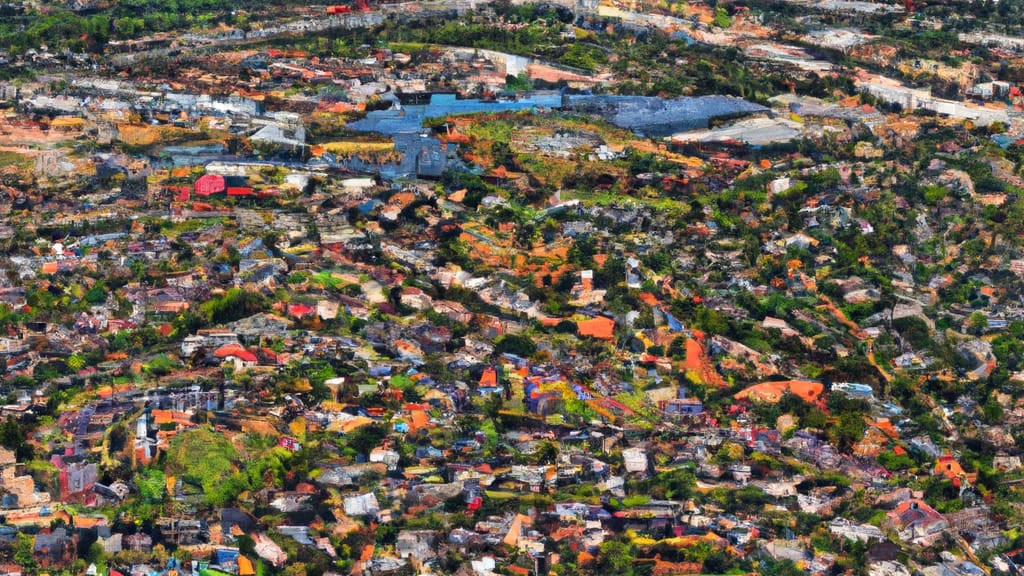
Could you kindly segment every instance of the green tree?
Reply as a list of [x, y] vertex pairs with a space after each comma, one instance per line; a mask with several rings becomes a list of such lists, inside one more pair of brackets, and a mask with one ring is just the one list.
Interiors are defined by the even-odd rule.
[[178, 365], [178, 363], [174, 362], [165, 354], [160, 354], [152, 358], [150, 362], [146, 364], [144, 370], [149, 374], [157, 378], [170, 374]]
[[851, 450], [854, 444], [862, 439], [866, 430], [866, 424], [862, 413], [854, 411], [848, 411], [840, 414], [837, 424], [828, 429], [828, 433], [831, 441], [835, 443], [840, 450], [847, 452]]
[[135, 482], [138, 490], [143, 501], [147, 503], [157, 503], [163, 501], [166, 490], [166, 478], [165, 473], [157, 469], [149, 469], [137, 476]]
[[577, 43], [573, 43], [565, 52], [559, 60], [560, 63], [589, 71], [593, 70], [598, 66], [594, 54], [589, 48]]
[[13, 548], [13, 560], [17, 565], [30, 572], [35, 570], [38, 566], [33, 554], [34, 544], [34, 538], [28, 534], [18, 533]]
[[598, 573], [602, 572], [619, 575], [633, 575], [633, 568], [634, 554], [630, 546], [623, 542], [616, 540], [612, 540], [601, 543], [597, 560], [598, 566]]
[[993, 398], [992, 397], [983, 405], [983, 413], [987, 421], [992, 424], [998, 424], [1002, 422], [1003, 414], [1003, 407]]
[[971, 314], [968, 319], [968, 327], [971, 333], [976, 334], [981, 334], [987, 326], [987, 318], [984, 313], [977, 311]]
[[387, 434], [387, 431], [383, 426], [375, 424], [369, 424], [359, 428], [346, 436], [346, 444], [355, 451], [360, 454], [367, 455], [373, 448], [378, 447]]
[[231, 441], [221, 434], [208, 427], [201, 427], [184, 433], [174, 438], [166, 455], [167, 473], [181, 478], [188, 483], [201, 486], [210, 504], [222, 505], [230, 501], [231, 492], [240, 488], [234, 473], [238, 455]]
[[86, 292], [84, 298], [91, 305], [99, 305], [104, 303], [109, 295], [109, 291], [104, 282], [98, 282]]
[[553, 464], [557, 461], [558, 455], [558, 450], [551, 441], [543, 441], [533, 455], [533, 460], [538, 464]]
[[536, 352], [536, 345], [529, 336], [522, 334], [503, 334], [496, 340], [495, 353], [499, 354], [508, 353], [525, 358], [530, 356]]
[[719, 6], [715, 8], [714, 25], [720, 28], [727, 28], [731, 26], [732, 20], [724, 7]]
[[24, 461], [31, 460], [34, 456], [34, 447], [26, 442], [27, 434], [26, 436], [25, 426], [18, 421], [13, 419], [9, 419], [0, 424], [0, 445], [15, 452], [16, 458], [20, 461]]

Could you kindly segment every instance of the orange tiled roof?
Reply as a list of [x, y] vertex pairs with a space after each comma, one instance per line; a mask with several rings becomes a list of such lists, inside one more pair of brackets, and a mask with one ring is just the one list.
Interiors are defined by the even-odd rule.
[[610, 340], [614, 338], [615, 321], [602, 316], [599, 316], [592, 319], [581, 321], [577, 323], [577, 327], [579, 335], [592, 337], [605, 340]]
[[411, 432], [424, 428], [429, 424], [429, 416], [424, 410], [415, 410], [410, 413], [410, 416], [407, 421]]
[[702, 564], [698, 562], [682, 562], [684, 563], [662, 561], [660, 558], [656, 558], [652, 572], [652, 576], [665, 576], [685, 574], [701, 574]]
[[487, 367], [481, 376], [479, 383], [479, 387], [492, 387], [497, 386], [497, 373], [495, 369], [491, 367]]
[[769, 381], [753, 385], [735, 394], [736, 399], [748, 399], [774, 403], [779, 401], [787, 392], [798, 396], [808, 402], [813, 402], [824, 392], [824, 385], [819, 382], [795, 380], [787, 381]]
[[237, 559], [237, 563], [239, 572], [239, 576], [254, 576], [256, 573], [254, 566], [251, 560], [244, 556], [239, 555]]
[[660, 305], [660, 302], [655, 295], [649, 292], [644, 292], [639, 295], [639, 299], [645, 304], [652, 307]]

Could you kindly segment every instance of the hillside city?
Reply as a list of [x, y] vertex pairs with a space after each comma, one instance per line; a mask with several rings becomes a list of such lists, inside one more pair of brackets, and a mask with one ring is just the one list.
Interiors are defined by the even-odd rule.
[[317, 5], [293, 0], [5, 0], [0, 18], [0, 576], [551, 575], [1024, 576], [1024, 0], [434, 0]]

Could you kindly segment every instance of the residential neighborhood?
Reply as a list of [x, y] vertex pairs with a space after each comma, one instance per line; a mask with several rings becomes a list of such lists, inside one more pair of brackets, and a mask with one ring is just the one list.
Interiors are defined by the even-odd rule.
[[607, 0], [366, 2], [323, 6], [291, 1], [15, 2], [0, 10], [0, 575], [395, 575], [724, 575], [1021, 576], [1024, 538], [1024, 2], [891, 3], [803, 0], [626, 2]]

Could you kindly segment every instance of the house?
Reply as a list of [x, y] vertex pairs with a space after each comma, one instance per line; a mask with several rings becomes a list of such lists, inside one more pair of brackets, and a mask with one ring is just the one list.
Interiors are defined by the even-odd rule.
[[592, 337], [603, 340], [614, 340], [615, 320], [602, 316], [598, 316], [590, 319], [577, 322], [577, 331], [580, 336]]
[[749, 400], [761, 402], [776, 403], [780, 401], [786, 393], [798, 396], [809, 403], [814, 403], [824, 391], [824, 385], [820, 382], [796, 380], [789, 381], [769, 381], [751, 386], [735, 394], [734, 398], [738, 400]]
[[46, 492], [36, 492], [34, 479], [29, 475], [16, 476], [16, 460], [14, 452], [4, 448], [0, 448], [0, 488], [6, 492], [2, 500], [2, 508], [17, 508], [50, 503], [50, 495]]
[[380, 512], [380, 507], [376, 495], [372, 492], [368, 493], [344, 498], [343, 508], [346, 515], [351, 516], [357, 516], [375, 518]]
[[736, 482], [744, 485], [749, 481], [752, 476], [752, 468], [748, 465], [740, 463], [733, 463], [727, 468], [730, 474]]
[[114, 533], [107, 536], [100, 535], [97, 540], [102, 547], [105, 553], [112, 554], [120, 553], [123, 549], [123, 533]]
[[913, 544], [929, 545], [935, 541], [949, 525], [942, 515], [919, 498], [913, 498], [899, 504], [895, 509], [886, 514], [886, 524], [896, 530], [900, 539]]
[[284, 305], [284, 309], [287, 315], [300, 320], [304, 318], [313, 316], [316, 312], [316, 307], [296, 302], [291, 302]]
[[254, 549], [255, 553], [261, 558], [267, 561], [276, 567], [280, 567], [287, 561], [288, 557], [287, 553], [280, 548], [281, 547], [263, 533], [257, 533], [252, 536], [255, 544]]
[[492, 390], [497, 391], [499, 383], [499, 378], [497, 370], [493, 367], [489, 366], [483, 370], [478, 385], [478, 389], [481, 390], [481, 395], [483, 390]]
[[284, 260], [276, 258], [261, 258], [257, 259], [244, 259], [239, 262], [238, 271], [238, 279], [244, 282], [273, 287], [274, 283], [284, 278], [285, 273], [288, 271], [288, 265]]
[[878, 527], [867, 524], [857, 524], [845, 518], [838, 517], [829, 522], [829, 530], [832, 535], [862, 542], [883, 541], [885, 537], [882, 531]]
[[422, 290], [415, 287], [405, 287], [400, 294], [400, 301], [402, 305], [418, 310], [424, 310], [433, 308], [433, 299]]
[[336, 318], [340, 309], [340, 303], [336, 301], [326, 300], [318, 300], [316, 307], [316, 315], [322, 320], [332, 320]]
[[1018, 456], [1011, 456], [1001, 452], [993, 457], [993, 467], [1001, 471], [1012, 471], [1020, 469], [1022, 466], [1021, 458]]
[[301, 450], [302, 447], [300, 441], [294, 438], [290, 437], [281, 437], [278, 441], [277, 445], [286, 449], [293, 452]]
[[439, 542], [438, 532], [431, 530], [403, 530], [397, 535], [396, 547], [396, 551], [400, 558], [405, 559], [412, 557], [420, 560], [433, 557], [438, 555], [437, 543]]
[[507, 478], [520, 489], [535, 492], [540, 492], [544, 489], [553, 489], [557, 483], [557, 467], [551, 465], [549, 466], [513, 465], [508, 473]]
[[190, 358], [198, 351], [206, 346], [206, 341], [202, 336], [194, 335], [192, 336], [188, 336], [182, 340], [180, 348], [181, 356], [184, 358]]
[[[178, 545], [193, 545], [205, 541], [209, 535], [208, 527], [205, 521], [173, 517], [161, 517], [156, 520], [155, 524], [165, 542], [172, 542]], [[226, 515], [229, 509], [222, 510], [222, 516]], [[141, 545], [146, 544], [142, 540]]]
[[346, 314], [365, 320], [369, 318], [370, 310], [366, 303], [359, 299], [343, 295], [337, 297], [340, 306], [343, 306]]
[[240, 372], [256, 366], [258, 362], [256, 354], [236, 344], [237, 345], [226, 345], [214, 351], [214, 356], [226, 362], [231, 364], [236, 372]]
[[388, 471], [394, 471], [398, 469], [400, 458], [400, 456], [398, 452], [392, 449], [378, 446], [371, 450], [369, 456], [369, 461], [372, 463], [384, 463], [387, 467]]
[[395, 576], [403, 574], [403, 570], [406, 570], [409, 563], [407, 560], [386, 556], [368, 558], [363, 564], [362, 574], [369, 576]]
[[646, 473], [648, 470], [648, 459], [646, 450], [638, 447], [631, 447], [622, 451], [623, 458], [626, 471], [630, 473]]
[[74, 495], [78, 495], [92, 490], [97, 478], [97, 467], [95, 463], [88, 463], [82, 462], [68, 464], [61, 470], [59, 475], [62, 500], [66, 501], [70, 497]]
[[959, 488], [964, 478], [970, 484], [974, 484], [977, 479], [977, 473], [967, 473], [951, 454], [944, 454], [938, 458], [933, 469], [933, 475], [937, 476], [941, 475], [953, 482], [954, 486]]
[[642, 286], [643, 278], [643, 274], [640, 267], [640, 261], [634, 257], [630, 257], [626, 259], [625, 274], [626, 285], [631, 289], [640, 289]]
[[870, 563], [891, 562], [895, 562], [899, 559], [900, 547], [896, 544], [887, 540], [883, 540], [868, 549], [868, 559]]
[[593, 270], [581, 270], [580, 277], [580, 281], [576, 284], [572, 286], [570, 293], [571, 303], [575, 306], [585, 306], [597, 304], [603, 301], [607, 290], [595, 290], [593, 283], [594, 274]]
[[434, 301], [434, 310], [454, 321], [464, 324], [469, 324], [472, 320], [473, 316], [464, 305], [458, 302], [447, 300]]
[[293, 324], [291, 320], [274, 314], [266, 313], [260, 313], [229, 324], [229, 328], [241, 339], [247, 342], [255, 342], [263, 338], [284, 338]]
[[150, 535], [143, 533], [135, 533], [123, 538], [123, 547], [136, 552], [142, 552], [147, 553], [151, 552], [153, 544], [153, 540]]
[[267, 123], [250, 137], [251, 141], [276, 148], [288, 150], [297, 150], [304, 146], [306, 137], [304, 128], [298, 115], [290, 112], [276, 112], [273, 120], [262, 120]]
[[230, 344], [238, 344], [238, 337], [234, 332], [221, 329], [211, 328], [213, 329], [201, 329], [196, 333], [196, 337], [203, 339], [203, 344], [208, 347], [215, 348]]
[[36, 535], [33, 550], [33, 557], [44, 567], [66, 564], [74, 560], [76, 553], [75, 537], [69, 536], [66, 528], [60, 527], [48, 532], [44, 532]]
[[701, 401], [695, 397], [690, 398], [678, 398], [658, 401], [658, 406], [662, 413], [666, 417], [681, 417], [685, 416], [694, 417], [703, 414], [703, 406]]
[[226, 188], [226, 184], [224, 176], [211, 174], [205, 174], [195, 181], [195, 195], [205, 197], [224, 192]]
[[489, 576], [493, 574], [496, 567], [495, 557], [489, 555], [487, 556], [482, 556], [480, 559], [471, 561], [471, 567], [475, 576]]

